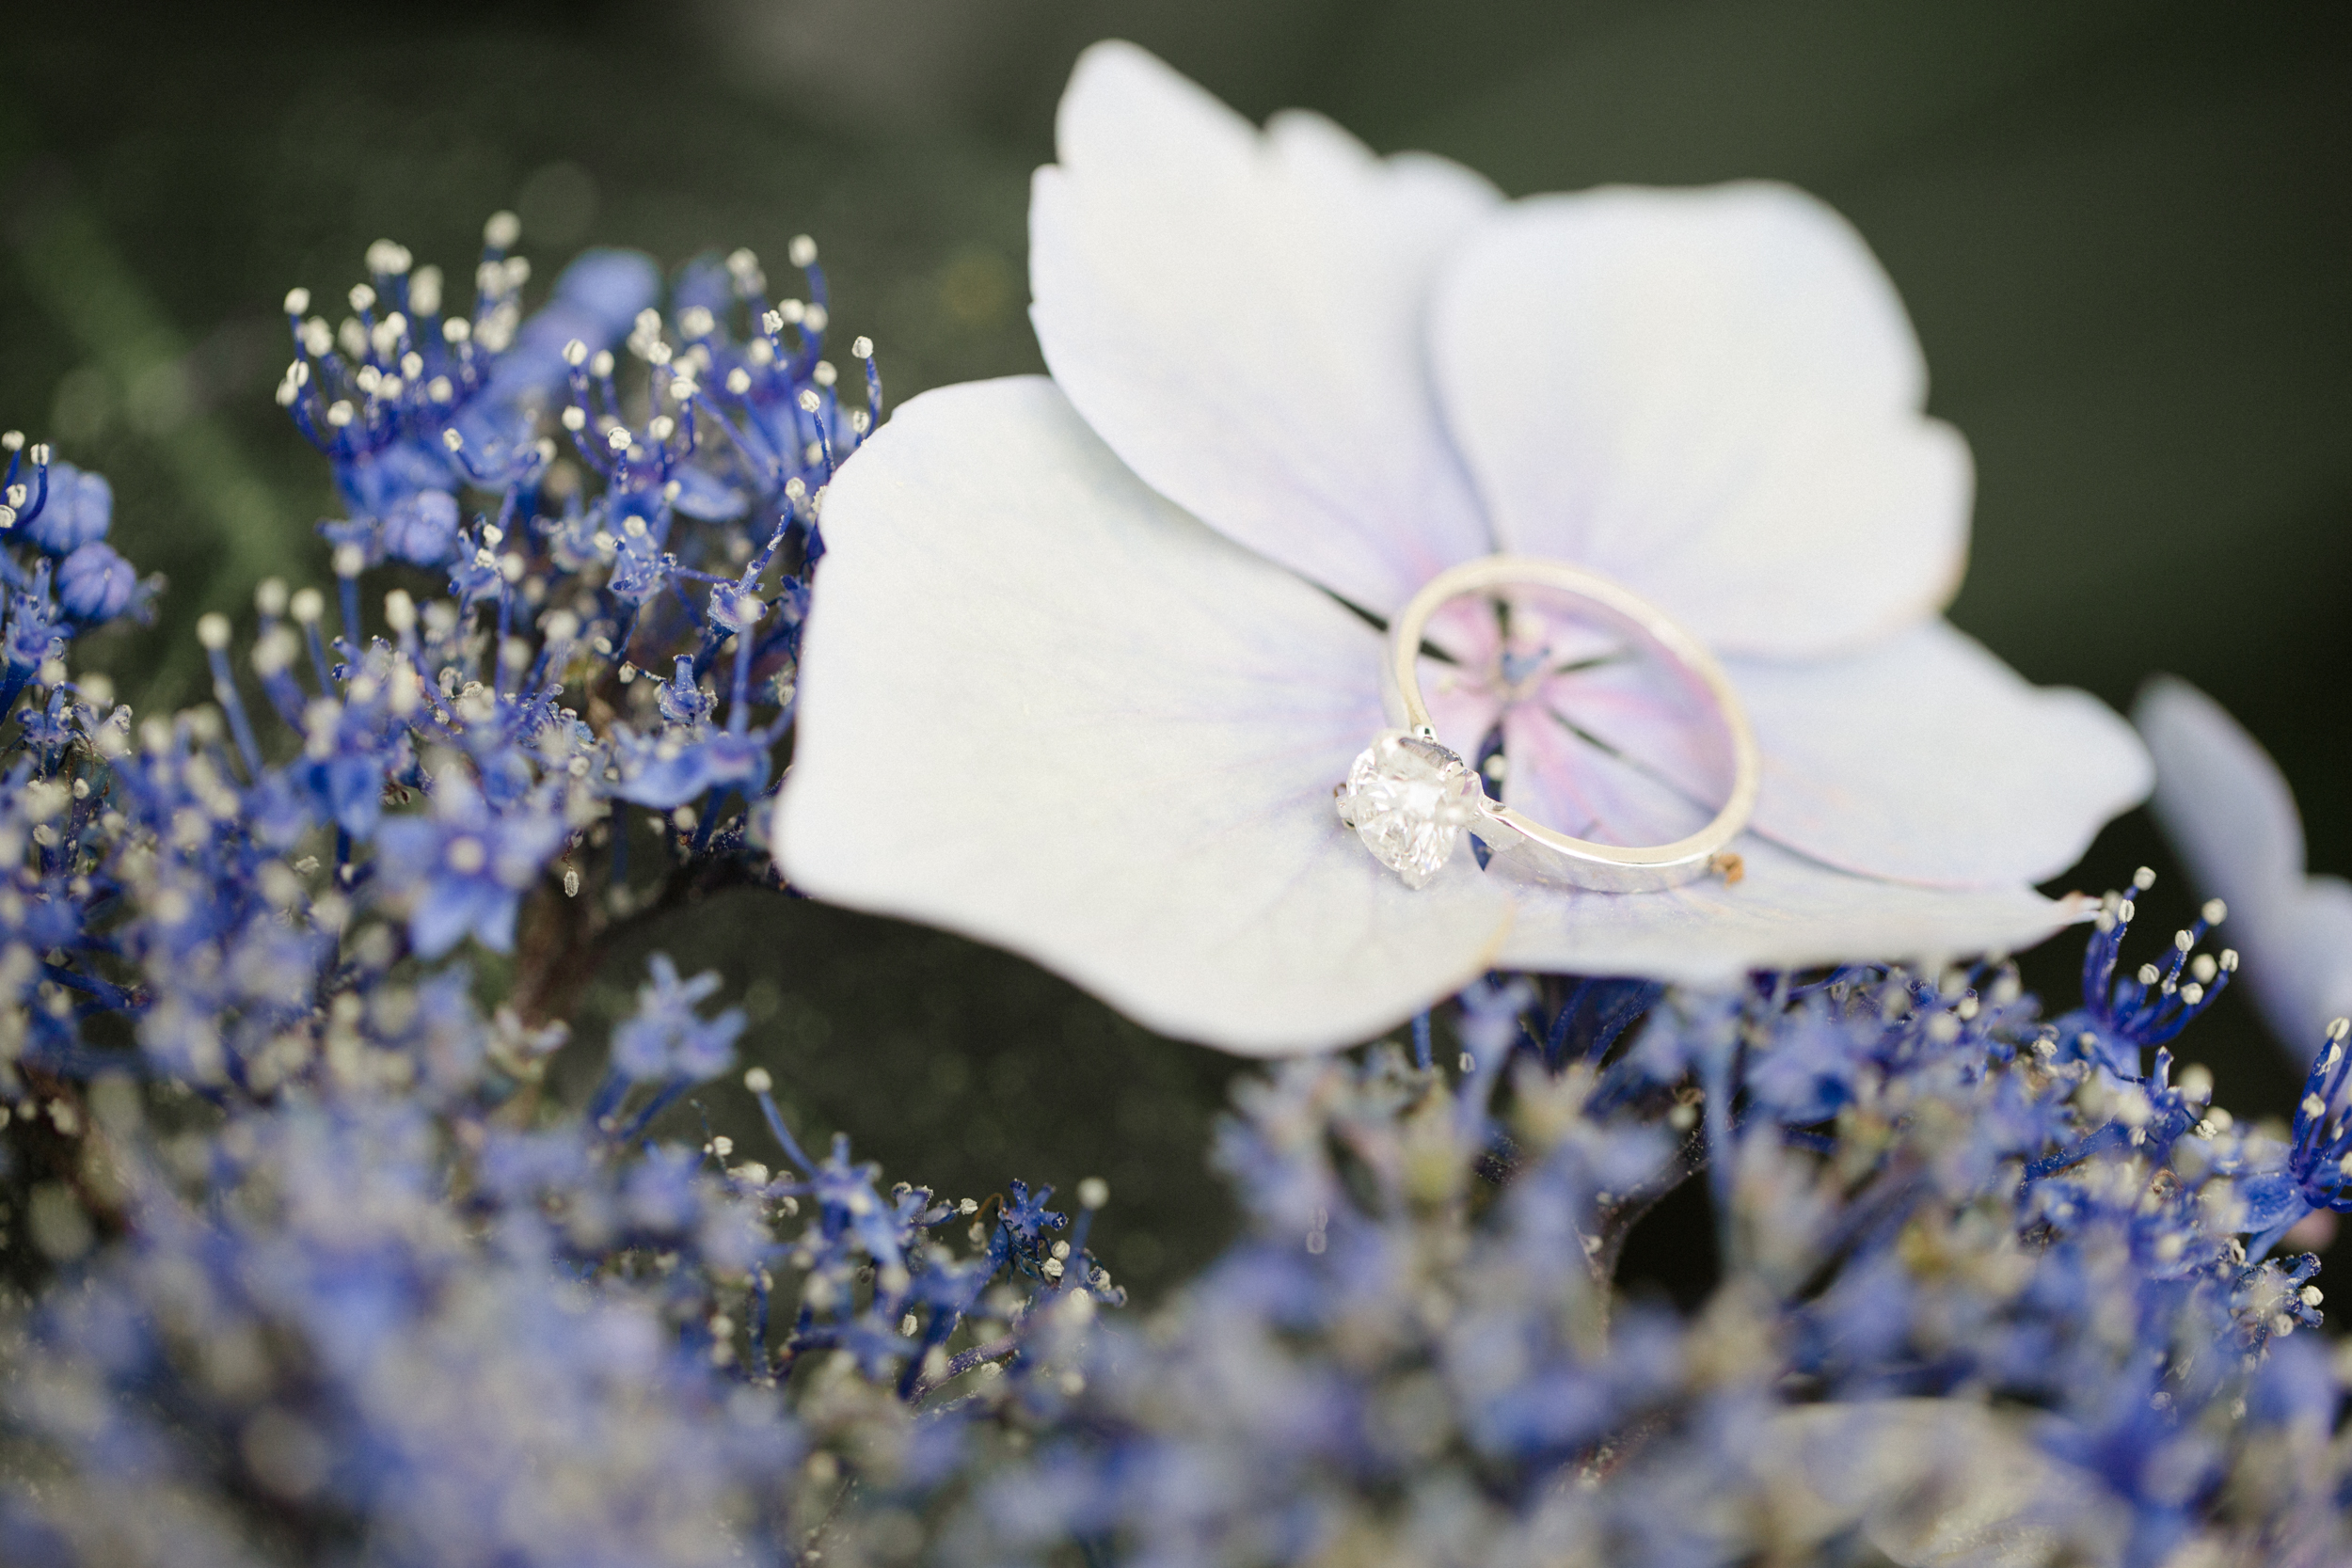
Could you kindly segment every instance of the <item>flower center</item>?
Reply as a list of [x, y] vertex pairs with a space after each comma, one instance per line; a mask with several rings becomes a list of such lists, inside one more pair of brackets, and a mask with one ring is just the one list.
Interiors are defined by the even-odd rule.
[[1730, 768], [1725, 734], [1705, 702], [1664, 664], [1547, 594], [1514, 588], [1506, 597], [1470, 594], [1440, 608], [1428, 622], [1424, 645], [1440, 656], [1424, 664], [1422, 687], [1438, 737], [1458, 750], [1493, 797], [1564, 832], [1602, 843], [1642, 845], [1672, 842], [1703, 826], [1728, 794]]

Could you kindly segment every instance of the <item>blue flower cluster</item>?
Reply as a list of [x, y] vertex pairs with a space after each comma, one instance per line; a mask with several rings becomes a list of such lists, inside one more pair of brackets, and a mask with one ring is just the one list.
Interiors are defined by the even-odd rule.
[[[251, 637], [206, 617], [213, 705], [140, 719], [67, 657], [80, 633], [141, 607], [143, 587], [108, 546], [105, 482], [8, 438], [6, 792], [0, 792], [0, 1561], [32, 1564], [1707, 1564], [1758, 1561], [2340, 1562], [2352, 1551], [2352, 1438], [2340, 1431], [2352, 1368], [2323, 1337], [2315, 1258], [2273, 1254], [2313, 1213], [2352, 1212], [2352, 1027], [2335, 1025], [2289, 1125], [2235, 1122], [2171, 1044], [2231, 980], [2235, 955], [2203, 951], [2216, 905], [2156, 962], [2125, 965], [2145, 874], [2098, 915], [2078, 1007], [2050, 1017], [2008, 965], [1770, 974], [1721, 993], [1555, 976], [1490, 975], [1400, 1040], [1245, 1079], [1213, 1155], [1246, 1220], [1222, 1257], [1139, 1323], [1088, 1239], [1104, 1184], [949, 1199], [797, 1140], [763, 1068], [740, 1075], [771, 1148], [675, 1131], [733, 1069], [745, 1019], [663, 957], [604, 1042], [570, 1041], [573, 1003], [620, 932], [713, 885], [776, 882], [763, 838], [830, 477], [882, 415], [869, 344], [857, 399], [839, 395], [813, 245], [792, 246], [807, 297], [776, 301], [748, 252], [663, 277], [643, 257], [591, 252], [527, 315], [516, 224], [493, 219], [469, 313], [445, 312], [439, 275], [380, 243], [339, 325], [287, 300], [295, 354], [278, 400], [335, 468], [334, 595], [264, 583]], [[1710, 1196], [1720, 1284], [1693, 1312], [1619, 1289], [1618, 1259], [1645, 1214], [1689, 1180]], [[550, 1059], [603, 1046], [603, 1076], [567, 1101]]]
[[[2352, 1472], [2336, 1428], [2344, 1380], [2320, 1339], [2315, 1259], [2268, 1260], [2243, 1234], [2287, 1216], [2265, 1193], [2287, 1183], [2318, 1207], [2322, 1101], [2342, 1115], [2342, 1053], [2323, 1064], [2290, 1145], [2237, 1131], [2200, 1083], [2110, 1065], [2165, 1029], [2143, 997], [2164, 980], [2128, 980], [2052, 1024], [2005, 966], [1925, 976], [1875, 969], [1767, 978], [1731, 995], [1668, 995], [1625, 1051], [1590, 1031], [1632, 988], [1486, 986], [1462, 1000], [1463, 1073], [1454, 1081], [1383, 1047], [1363, 1059], [1300, 1062], [1245, 1090], [1218, 1159], [1249, 1210], [1250, 1232], [1143, 1337], [1102, 1336], [1082, 1369], [1089, 1393], [1019, 1462], [992, 1474], [954, 1520], [950, 1561], [1045, 1563], [1073, 1539], [1105, 1561], [1554, 1563], [1977, 1560], [2166, 1563], [2195, 1548], [2226, 1561], [2339, 1561]], [[1650, 1204], [1703, 1165], [1714, 1187], [1724, 1279], [1694, 1319], [1613, 1291], [1617, 1249]], [[2094, 970], [2111, 963], [2133, 911], [2116, 900], [2092, 944]]]

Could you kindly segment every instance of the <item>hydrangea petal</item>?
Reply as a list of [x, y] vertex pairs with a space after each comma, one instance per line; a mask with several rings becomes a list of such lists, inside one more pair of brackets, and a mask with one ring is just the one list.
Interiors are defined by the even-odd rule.
[[1505, 803], [1563, 832], [1597, 842], [1632, 846], [1670, 843], [1700, 829], [1713, 813], [1696, 806], [1692, 796], [1675, 789], [1589, 738], [1591, 733], [1570, 723], [1561, 713], [1540, 704], [1519, 704], [1505, 713], [1503, 725], [1509, 768], [1503, 792]]
[[1394, 610], [1438, 569], [1491, 550], [1490, 536], [1433, 399], [1421, 328], [1438, 258], [1498, 198], [1469, 170], [1422, 155], [1380, 159], [1319, 116], [1286, 112], [1261, 132], [1134, 45], [1108, 42], [1081, 56], [1057, 122], [1059, 164], [1038, 171], [1031, 210], [1032, 317], [1047, 365], [1089, 425], [1148, 483], [1228, 536], [1377, 612]]
[[1749, 833], [1735, 841], [1744, 873], [1735, 885], [1712, 877], [1664, 892], [1622, 895], [1523, 885], [1518, 916], [1496, 961], [1502, 966], [1710, 985], [1729, 981], [1751, 970], [1874, 959], [1929, 960], [2024, 947], [2095, 912], [2095, 902], [2078, 895], [2046, 900], [2029, 888], [1928, 889], [1851, 876], [1810, 862]]
[[2035, 687], [1977, 641], [1938, 618], [1863, 653], [1806, 666], [1740, 659], [1728, 667], [1748, 708], [1766, 764], [1756, 820], [1757, 832], [1838, 868], [1930, 885], [1981, 886], [2046, 879], [2074, 865], [2104, 823], [2146, 798], [2153, 776], [2146, 751], [2122, 717], [2081, 689]]
[[2229, 934], [2242, 950], [2243, 974], [2271, 1029], [2294, 1058], [2306, 1062], [2316, 1053], [2329, 1020], [2352, 1013], [2352, 885], [2334, 876], [2306, 877], [2306, 851], [2299, 814], [2285, 780], [2263, 748], [2216, 701], [2184, 680], [2160, 675], [2142, 690], [2132, 715], [2155, 761], [2154, 814], [2200, 893], [2223, 898], [2229, 908]]
[[948, 927], [1031, 956], [1162, 1031], [1253, 1053], [1327, 1046], [1375, 1034], [1468, 980], [1489, 962], [1510, 913], [1510, 895], [1460, 854], [1428, 888], [1408, 891], [1337, 822], [1330, 790], [1380, 724], [1377, 635], [1324, 594], [1213, 532], [1153, 493], [1089, 432], [1052, 383], [1019, 379], [945, 388], [909, 403], [843, 470], [825, 504], [827, 546], [805, 637], [796, 751], [777, 820], [780, 863], [805, 892], [844, 904]]
[[1448, 265], [1434, 307], [1432, 357], [1445, 409], [1503, 549], [1584, 564], [1636, 588], [1721, 651], [1804, 656], [1858, 645], [1934, 613], [1959, 586], [1974, 479], [1965, 445], [1949, 428], [1921, 417], [1926, 377], [1918, 347], [1892, 286], [1853, 230], [1824, 205], [1787, 186], [1745, 183], [1687, 192], [1616, 188], [1521, 201], [1481, 226]]
[[[1973, 640], [1938, 618], [1860, 654], [1804, 664], [1750, 659], [1725, 661], [1758, 738], [1764, 779], [1752, 824], [1756, 832], [1840, 870], [1937, 886], [1986, 886], [2046, 879], [2074, 863], [2104, 822], [2146, 796], [2151, 775], [2145, 750], [2122, 718], [2079, 689], [2036, 688]], [[1677, 784], [1692, 799], [1717, 801], [1725, 790], [1718, 767], [1688, 719], [1646, 698], [1635, 668], [1611, 667], [1560, 679], [1557, 704], [1575, 722]]]

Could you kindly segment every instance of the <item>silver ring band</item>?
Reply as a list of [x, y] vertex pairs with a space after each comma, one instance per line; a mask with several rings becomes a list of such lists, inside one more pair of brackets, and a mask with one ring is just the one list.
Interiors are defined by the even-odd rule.
[[[1499, 554], [1462, 563], [1433, 578], [1391, 622], [1383, 668], [1384, 702], [1394, 729], [1375, 739], [1336, 792], [1342, 817], [1377, 856], [1416, 887], [1429, 879], [1464, 830], [1476, 835], [1487, 850], [1535, 876], [1584, 888], [1621, 893], [1664, 890], [1712, 873], [1736, 882], [1740, 862], [1726, 847], [1749, 821], [1760, 786], [1759, 752], [1739, 695], [1707, 649], [1656, 607], [1616, 583], [1560, 562]], [[1438, 742], [1419, 681], [1420, 650], [1429, 619], [1442, 604], [1464, 594], [1514, 586], [1541, 587], [1575, 599], [1579, 610], [1626, 635], [1657, 657], [1714, 711], [1727, 732], [1734, 778], [1726, 803], [1703, 829], [1667, 845], [1626, 847], [1571, 837], [1487, 799], [1475, 772]]]

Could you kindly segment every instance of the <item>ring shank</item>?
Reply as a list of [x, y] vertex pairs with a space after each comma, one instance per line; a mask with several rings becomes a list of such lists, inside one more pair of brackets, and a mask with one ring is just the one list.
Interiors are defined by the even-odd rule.
[[1534, 558], [1496, 555], [1463, 562], [1431, 578], [1390, 624], [1382, 690], [1391, 722], [1415, 733], [1434, 733], [1419, 679], [1420, 651], [1429, 619], [1441, 605], [1465, 594], [1513, 587], [1544, 588], [1579, 601], [1577, 608], [1647, 649], [1712, 708], [1727, 734], [1734, 767], [1730, 796], [1712, 819], [1692, 834], [1665, 845], [1628, 847], [1571, 837], [1507, 807], [1488, 805], [1475, 832], [1496, 855], [1544, 879], [1609, 892], [1656, 891], [1686, 883], [1718, 868], [1729, 844], [1747, 826], [1760, 787], [1760, 757], [1739, 694], [1707, 649], [1656, 607], [1613, 581], [1559, 562]]

